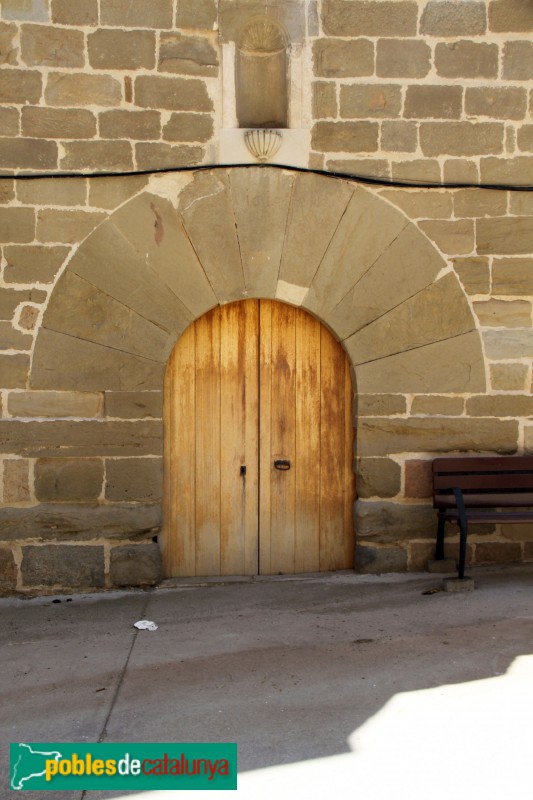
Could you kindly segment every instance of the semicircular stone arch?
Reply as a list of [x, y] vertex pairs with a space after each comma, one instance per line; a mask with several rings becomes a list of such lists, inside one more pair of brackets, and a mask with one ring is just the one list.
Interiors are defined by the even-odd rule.
[[251, 167], [192, 171], [184, 187], [183, 173], [175, 178], [175, 194], [169, 188], [173, 179], [166, 176], [164, 196], [145, 190], [116, 211], [81, 244], [55, 286], [38, 333], [30, 377], [32, 389], [95, 391], [162, 390], [165, 364], [179, 336], [189, 324], [216, 305], [251, 297], [276, 299], [305, 308], [330, 328], [346, 349], [356, 374], [359, 393], [478, 392], [485, 389], [484, 359], [474, 319], [457, 277], [425, 235], [399, 210], [363, 186], [330, 177], [275, 168]]

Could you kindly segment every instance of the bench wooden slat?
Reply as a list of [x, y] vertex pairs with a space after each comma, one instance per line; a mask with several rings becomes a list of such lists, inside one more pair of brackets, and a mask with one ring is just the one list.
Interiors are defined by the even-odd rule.
[[435, 490], [444, 489], [449, 489], [452, 485], [457, 486], [463, 490], [472, 490], [479, 489], [490, 490], [494, 489], [496, 490], [509, 489], [524, 490], [528, 489], [533, 491], [533, 471], [530, 473], [514, 473], [466, 474], [458, 473], [451, 475], [434, 475], [433, 485]]
[[[481, 493], [474, 494], [464, 493], [463, 498], [466, 507], [488, 507], [492, 508], [503, 507], [519, 507], [523, 508], [531, 506], [533, 509], [533, 492], [527, 493], [498, 493], [492, 492], [487, 494]], [[439, 508], [456, 507], [456, 502], [453, 494], [439, 494], [434, 496], [434, 507]]]
[[506, 472], [516, 470], [533, 470], [533, 456], [493, 456], [485, 457], [459, 457], [455, 458], [447, 457], [440, 457], [433, 460], [433, 471], [440, 473], [444, 472], [451, 473], [461, 472], [470, 473], [482, 470], [486, 470]]

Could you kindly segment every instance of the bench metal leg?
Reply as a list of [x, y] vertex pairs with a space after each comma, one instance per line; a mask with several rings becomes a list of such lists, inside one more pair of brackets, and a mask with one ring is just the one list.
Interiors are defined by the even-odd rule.
[[458, 521], [460, 532], [460, 543], [459, 562], [458, 579], [464, 579], [466, 556], [466, 549], [468, 530], [468, 526], [465, 506], [462, 491], [458, 488], [453, 489], [458, 511]]
[[444, 541], [445, 519], [443, 514], [439, 513], [438, 516], [438, 520], [437, 537], [435, 555], [435, 560], [444, 560]]

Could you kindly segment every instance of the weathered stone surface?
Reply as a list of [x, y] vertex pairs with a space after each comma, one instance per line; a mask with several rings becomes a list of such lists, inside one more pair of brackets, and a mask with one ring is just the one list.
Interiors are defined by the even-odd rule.
[[417, 35], [417, 3], [401, 0], [394, 2], [383, 0], [379, 2], [369, 2], [365, 0], [354, 0], [348, 3], [343, 0], [325, 0], [322, 9], [322, 18], [324, 30], [327, 34], [344, 37], [353, 36], [379, 36], [402, 37]]
[[379, 127], [377, 123], [364, 121], [352, 122], [324, 122], [316, 122], [312, 130], [312, 148], [318, 151], [329, 152], [375, 152], [378, 148], [378, 139]]
[[399, 504], [401, 503], [358, 500], [355, 505], [355, 524], [359, 540], [374, 543], [387, 543], [404, 541], [415, 538], [427, 538], [435, 536], [436, 526], [436, 515], [434, 509], [429, 505]]
[[476, 36], [486, 32], [486, 8], [484, 2], [477, 2], [457, 3], [452, 0], [430, 0], [423, 11], [420, 23], [420, 33], [441, 37]]
[[476, 233], [477, 249], [480, 254], [527, 254], [533, 252], [533, 217], [497, 217], [490, 219], [479, 219], [476, 224]]
[[109, 418], [132, 419], [155, 418], [161, 418], [163, 415], [163, 396], [162, 392], [155, 391], [151, 392], [105, 392], [105, 416]]
[[381, 574], [393, 572], [404, 572], [407, 568], [407, 551], [400, 547], [373, 547], [365, 544], [356, 546], [356, 571], [367, 574]]
[[396, 453], [410, 452], [443, 453], [454, 451], [486, 452], [507, 454], [516, 452], [518, 439], [518, 422], [514, 420], [498, 420], [492, 417], [485, 419], [449, 418], [443, 419], [426, 417], [407, 419], [397, 418], [388, 420], [384, 418], [365, 418], [361, 420], [358, 435], [358, 451], [361, 456], [381, 456]]
[[46, 293], [38, 289], [0, 289], [0, 319], [11, 320], [16, 309], [20, 304], [26, 301], [43, 302], [46, 298]]
[[499, 51], [497, 43], [487, 43], [465, 40], [452, 42], [441, 42], [436, 45], [435, 52], [435, 63], [438, 76], [450, 78], [496, 78], [498, 73], [498, 65]]
[[406, 400], [403, 395], [371, 394], [363, 394], [359, 393], [357, 397], [357, 416], [389, 416], [399, 414], [405, 414], [407, 409]]
[[145, 541], [152, 538], [154, 531], [161, 523], [161, 509], [159, 505], [134, 503], [136, 504], [99, 505], [89, 504], [49, 504], [23, 508], [0, 508], [0, 539], [7, 542], [12, 541], [34, 539], [42, 541], [63, 541], [75, 538], [77, 542], [103, 538], [114, 540], [128, 539], [132, 541]]
[[422, 159], [412, 159], [402, 162], [392, 163], [391, 171], [393, 180], [404, 181], [408, 182], [417, 181], [432, 183], [440, 183], [441, 179], [441, 168], [438, 160]]
[[[474, 321], [467, 301], [460, 289], [455, 275], [448, 274], [346, 339], [345, 346], [355, 365], [379, 359], [466, 333], [474, 328]], [[449, 308], [454, 307], [454, 314], [450, 315]]]
[[487, 257], [471, 257], [469, 258], [453, 258], [452, 262], [462, 284], [468, 294], [488, 294], [490, 290], [490, 271]]
[[337, 95], [336, 84], [332, 82], [321, 81], [312, 83], [312, 90], [313, 94], [312, 99], [313, 117], [316, 119], [331, 117], [336, 117], [338, 112]]
[[0, 321], [0, 350], [12, 349], [30, 351], [33, 341], [33, 337], [13, 328], [11, 322], [7, 321]]
[[36, 498], [42, 502], [65, 502], [96, 501], [102, 493], [104, 473], [104, 464], [102, 459], [94, 459], [49, 458], [37, 460], [35, 464], [35, 490]]
[[85, 45], [84, 36], [81, 31], [72, 30], [50, 26], [26, 24], [21, 26], [20, 38], [22, 59], [29, 67], [36, 66], [76, 68], [83, 67], [85, 62], [84, 49]]
[[50, 545], [35, 546], [29, 545], [22, 548], [23, 555], [21, 569], [23, 583], [25, 587], [38, 586], [56, 586], [78, 588], [101, 588], [105, 585], [104, 570], [104, 548], [100, 546], [84, 546]]
[[326, 163], [326, 167], [328, 171], [338, 175], [342, 174], [350, 176], [360, 176], [370, 178], [390, 178], [390, 162], [385, 159], [364, 158], [358, 159], [353, 159], [342, 158], [340, 159], [328, 159]]
[[499, 216], [506, 213], [507, 207], [507, 192], [500, 191], [477, 189], [462, 189], [455, 192], [453, 197], [455, 216], [460, 217], [470, 217]]
[[120, 105], [122, 98], [122, 91], [120, 82], [112, 76], [103, 74], [67, 73], [56, 72], [48, 74], [45, 96], [46, 103], [52, 106], [116, 106]]
[[194, 78], [187, 78], [167, 77], [151, 75], [141, 76], [135, 78], [135, 101], [138, 106], [149, 108], [188, 111], [211, 111], [213, 107], [212, 102], [208, 95], [205, 83], [201, 80]]
[[180, 0], [177, 7], [176, 18], [176, 27], [205, 30], [211, 31], [216, 27], [217, 15], [217, 5], [216, 0]]
[[171, 28], [173, 23], [173, 0], [151, 0], [148, 5], [145, 0], [129, 0], [126, 6], [122, 0], [100, 0], [100, 21], [102, 25], [133, 28]]
[[499, 564], [516, 562], [521, 561], [521, 545], [517, 542], [513, 543], [491, 542], [485, 542], [481, 543], [477, 543], [475, 549], [475, 563], [480, 564], [490, 564], [494, 563]]
[[100, 113], [99, 118], [100, 137], [109, 139], [118, 138], [140, 140], [151, 140], [159, 138], [161, 131], [160, 113], [156, 111], [130, 111], [118, 109]]
[[533, 542], [533, 524], [529, 523], [522, 523], [520, 524], [501, 524], [500, 528], [502, 536], [513, 541], [528, 542]]
[[0, 180], [0, 205], [8, 205], [12, 203], [15, 199], [15, 184], [14, 180], [8, 179]]
[[364, 458], [358, 460], [357, 471], [357, 496], [363, 498], [377, 497], [388, 498], [396, 496], [400, 492], [401, 486], [401, 470], [400, 465], [388, 458]]
[[163, 128], [163, 138], [169, 141], [190, 142], [206, 142], [212, 137], [214, 128], [212, 116], [207, 114], [183, 113], [173, 113]]
[[114, 209], [139, 192], [148, 184], [149, 177], [145, 175], [128, 175], [130, 176], [90, 178], [89, 187], [89, 205], [99, 208], [108, 209]]
[[23, 136], [41, 138], [72, 139], [91, 138], [95, 136], [97, 131], [96, 119], [93, 113], [86, 109], [61, 109], [34, 107], [24, 107], [21, 112], [21, 126]]
[[11, 392], [8, 398], [8, 410], [10, 415], [16, 417], [51, 417], [55, 418], [68, 417], [93, 418], [102, 416], [103, 406], [103, 396], [99, 393], [77, 392], [41, 391]]
[[[353, 192], [353, 186], [346, 182], [335, 180], [326, 180], [322, 177], [311, 174], [299, 173], [295, 178], [292, 200], [289, 210], [283, 255], [280, 270], [280, 279], [292, 284], [303, 287], [309, 286], [330, 243]], [[315, 202], [320, 195], [321, 203]]]
[[527, 96], [525, 88], [517, 87], [474, 87], [465, 89], [465, 113], [470, 116], [482, 116], [499, 119], [511, 119], [520, 120], [525, 118], [527, 107]]
[[4, 19], [25, 20], [44, 22], [49, 21], [49, 4], [48, 0], [3, 0], [2, 5], [2, 15]]
[[479, 302], [474, 302], [474, 310], [477, 315], [481, 325], [489, 327], [524, 327], [531, 324], [531, 303], [522, 300], [508, 301], [492, 299], [487, 301]]
[[0, 208], [0, 241], [5, 242], [28, 242], [33, 240], [35, 235], [35, 211], [31, 208], [22, 208], [13, 207], [9, 208]]
[[502, 152], [503, 144], [504, 128], [501, 123], [485, 122], [479, 123], [463, 121], [451, 122], [425, 122], [420, 125], [420, 142], [423, 153], [427, 156], [437, 156], [445, 154], [464, 156], [482, 155]]
[[38, 139], [22, 138], [5, 138], [0, 141], [0, 168], [25, 169], [37, 170], [52, 169], [57, 168], [57, 159], [58, 153], [57, 144], [52, 141], [43, 141]]
[[[192, 183], [180, 193], [179, 208], [185, 227], [216, 296], [224, 300], [241, 299], [245, 292], [243, 271], [226, 173], [218, 173], [196, 172]], [[212, 234], [208, 237], [204, 236], [207, 228]]]
[[18, 325], [26, 330], [31, 331], [35, 330], [40, 312], [40, 309], [31, 305], [23, 305], [18, 312]]
[[[388, 248], [407, 224], [405, 217], [395, 209], [359, 186], [353, 193], [329, 246], [316, 273], [303, 305], [323, 318], [327, 315], [331, 319], [330, 313], [364, 274]], [[340, 316], [332, 325], [341, 324]], [[353, 253], [357, 253], [356, 260]]]
[[340, 117], [349, 119], [360, 118], [364, 119], [373, 118], [389, 118], [399, 116], [402, 103], [401, 89], [400, 85], [372, 84], [366, 85], [359, 84], [355, 85], [340, 85]]
[[128, 459], [106, 459], [106, 481], [105, 496], [107, 500], [116, 501], [146, 501], [151, 502], [161, 500], [162, 494], [163, 471], [162, 458], [132, 458]]
[[180, 146], [173, 146], [161, 143], [138, 143], [135, 147], [135, 156], [138, 169], [154, 170], [157, 169], [172, 169], [178, 166], [192, 166], [197, 165], [203, 161], [204, 151], [203, 147]]
[[368, 76], [374, 73], [374, 44], [367, 39], [337, 40], [325, 38], [316, 40], [313, 44], [314, 73], [317, 77], [340, 78]]
[[460, 397], [450, 397], [439, 395], [419, 395], [414, 397], [411, 406], [411, 414], [416, 415], [429, 415], [458, 416], [462, 414], [464, 409], [464, 400]]
[[86, 180], [73, 178], [61, 182], [54, 178], [44, 178], [30, 181], [32, 182], [19, 181], [17, 185], [17, 196], [20, 202], [29, 204], [44, 205], [55, 205], [68, 206], [85, 205], [87, 193]]
[[4, 276], [6, 283], [48, 283], [52, 282], [59, 268], [70, 251], [68, 247], [60, 246], [22, 245], [13, 245], [4, 247], [4, 256], [7, 262], [5, 267]]
[[14, 388], [25, 388], [27, 382], [30, 363], [29, 356], [25, 354], [17, 354], [13, 355], [0, 355], [0, 373], [2, 377], [2, 387], [7, 389]]
[[18, 49], [16, 41], [16, 37], [18, 32], [16, 25], [10, 24], [0, 23], [0, 65], [16, 65], [18, 57]]
[[434, 189], [425, 191], [420, 189], [410, 189], [400, 190], [383, 190], [380, 195], [400, 208], [412, 219], [420, 219], [435, 218], [442, 219], [447, 217], [451, 217], [453, 209], [453, 202], [451, 193], [445, 190], [440, 191]]
[[481, 416], [504, 417], [529, 417], [533, 416], [533, 397], [528, 396], [510, 395], [482, 395], [467, 398], [466, 403], [466, 413], [472, 417]]
[[275, 295], [294, 178], [285, 171], [277, 170], [271, 173], [258, 168], [253, 170], [237, 170], [230, 174], [230, 186], [244, 275], [246, 297], [274, 297]]
[[[174, 295], [175, 302], [187, 310], [185, 320], [183, 312], [175, 317], [171, 331], [175, 334], [181, 333], [188, 323], [216, 305], [217, 300], [209, 281], [198, 259], [198, 252], [185, 232], [182, 221], [171, 202], [156, 195], [147, 193], [132, 200], [113, 215], [113, 223], [129, 241], [140, 255], [144, 264], [141, 268], [145, 282], [150, 279], [147, 268], [155, 274], [164, 287], [168, 287]], [[160, 296], [156, 295], [157, 304], [164, 305], [165, 301]], [[161, 320], [159, 315], [154, 321], [161, 327]], [[214, 243], [220, 246], [220, 241]]]
[[[15, 137], [19, 134], [19, 127], [20, 113], [18, 109], [12, 108], [4, 107], [0, 109], [0, 136]], [[7, 181], [3, 180], [1, 184], [3, 188], [7, 185]], [[4, 195], [5, 188], [2, 193]]]
[[432, 497], [432, 462], [429, 460], [415, 459], [410, 459], [405, 462], [405, 495], [408, 498], [425, 499]]
[[524, 430], [525, 436], [525, 453], [529, 454], [533, 453], [533, 426], [528, 426], [526, 425]]
[[147, 544], [145, 545], [129, 545], [116, 547], [111, 550], [110, 563], [110, 581], [117, 586], [133, 586], [154, 585], [161, 580], [162, 574], [161, 552], [157, 544]]
[[44, 328], [62, 333], [156, 361], [165, 363], [174, 345], [174, 338], [157, 326], [68, 269], [60, 278], [48, 306], [43, 319]]
[[489, 358], [497, 359], [504, 358], [527, 358], [533, 355], [533, 330], [518, 328], [515, 330], [487, 330], [483, 335], [483, 339], [485, 343], [485, 350]]
[[436, 220], [422, 221], [418, 224], [421, 229], [444, 253], [453, 254], [466, 254], [471, 253], [474, 249], [474, 224], [472, 220], [465, 219], [461, 220]]
[[531, 80], [533, 77], [533, 41], [509, 41], [504, 44], [503, 51], [503, 77], [507, 80]]
[[42, 87], [42, 77], [39, 71], [18, 69], [8, 69], [4, 68], [2, 72], [2, 80], [0, 83], [0, 103], [7, 104], [24, 104], [29, 103], [34, 104], [38, 103], [41, 97]]
[[143, 30], [118, 31], [113, 29], [106, 30], [102, 28], [88, 35], [87, 40], [89, 64], [92, 68], [106, 70], [111, 69], [124, 70], [153, 69], [155, 65], [155, 51], [156, 45], [155, 32]]
[[428, 73], [431, 66], [431, 50], [426, 42], [415, 39], [411, 40], [382, 39], [377, 42], [376, 69], [376, 74], [381, 77], [389, 77], [424, 78]]
[[65, 155], [60, 162], [61, 168], [65, 170], [86, 170], [96, 169], [102, 171], [127, 171], [133, 168], [132, 146], [130, 142], [121, 140], [122, 141], [99, 141], [89, 142], [85, 141], [67, 142], [63, 145]]
[[404, 117], [424, 119], [430, 118], [457, 119], [461, 116], [463, 87], [454, 85], [446, 86], [436, 86], [415, 85], [407, 87], [404, 111]]
[[381, 148], [383, 151], [396, 152], [416, 152], [418, 144], [418, 137], [416, 123], [401, 120], [383, 121], [381, 128]]
[[38, 336], [32, 365], [31, 388], [38, 389], [73, 390], [78, 391], [127, 390], [144, 390], [161, 389], [164, 372], [164, 364], [156, 362], [87, 341], [81, 340], [58, 332], [41, 329]]
[[72, 210], [59, 210], [51, 208], [39, 209], [37, 220], [37, 238], [42, 242], [51, 242], [74, 243], [80, 241], [106, 217], [103, 213]]
[[0, 452], [17, 454], [25, 457], [44, 458], [57, 456], [59, 451], [65, 457], [160, 455], [162, 448], [162, 425], [160, 421], [150, 420], [129, 422], [107, 421], [61, 421], [23, 422], [15, 420], [1, 420], [0, 425]]
[[475, 184], [479, 183], [479, 172], [476, 162], [467, 159], [455, 158], [445, 160], [443, 170], [443, 179], [445, 183], [464, 184], [474, 183]]
[[532, 561], [533, 559], [533, 543], [527, 542], [525, 543], [524, 544], [524, 561]]
[[529, 152], [533, 152], [533, 125], [525, 125], [517, 131], [517, 140], [518, 146], [521, 151]]
[[4, 504], [27, 502], [31, 499], [29, 483], [29, 463], [27, 459], [5, 459], [3, 462], [3, 500]]
[[63, 25], [90, 26], [96, 26], [98, 23], [98, 0], [51, 0], [51, 14], [53, 23]]
[[[482, 183], [521, 185], [531, 185], [533, 181], [533, 158], [525, 156], [522, 157], [516, 156], [512, 158], [491, 158], [493, 157], [482, 158], [480, 162], [480, 175]], [[531, 109], [533, 107], [530, 102]]]
[[489, 30], [497, 32], [530, 32], [533, 28], [533, 9], [530, 3], [519, 0], [492, 0], [489, 4]]
[[174, 32], [161, 35], [159, 51], [158, 71], [165, 72], [211, 77], [216, 77], [218, 73], [218, 59], [217, 52], [209, 39], [199, 36], [189, 36]]
[[16, 565], [11, 550], [4, 548], [0, 548], [0, 592], [4, 592], [13, 591], [16, 587], [18, 574]]
[[[174, 293], [170, 291], [160, 276], [146, 259], [143, 252], [148, 244], [147, 235], [154, 236], [154, 224], [158, 219], [151, 210], [147, 215], [142, 201], [137, 213], [132, 213], [127, 205], [122, 217], [116, 217], [118, 224], [124, 223], [124, 234], [111, 222], [106, 222], [85, 241], [69, 264], [69, 269], [142, 316], [177, 336], [192, 320], [192, 316]], [[135, 242], [128, 242], [127, 235], [134, 236]], [[136, 291], [131, 291], [131, 282], [135, 281]], [[108, 389], [120, 387], [105, 386]]]
[[529, 369], [527, 365], [523, 364], [490, 364], [491, 384], [493, 389], [507, 391], [523, 391], [525, 388], [526, 379], [529, 374]]

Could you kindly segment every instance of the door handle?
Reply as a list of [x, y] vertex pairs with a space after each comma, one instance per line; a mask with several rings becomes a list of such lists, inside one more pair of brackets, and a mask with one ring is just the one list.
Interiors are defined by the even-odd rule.
[[283, 471], [287, 471], [291, 468], [291, 464], [289, 460], [285, 459], [278, 459], [274, 460], [274, 465], [275, 469]]

